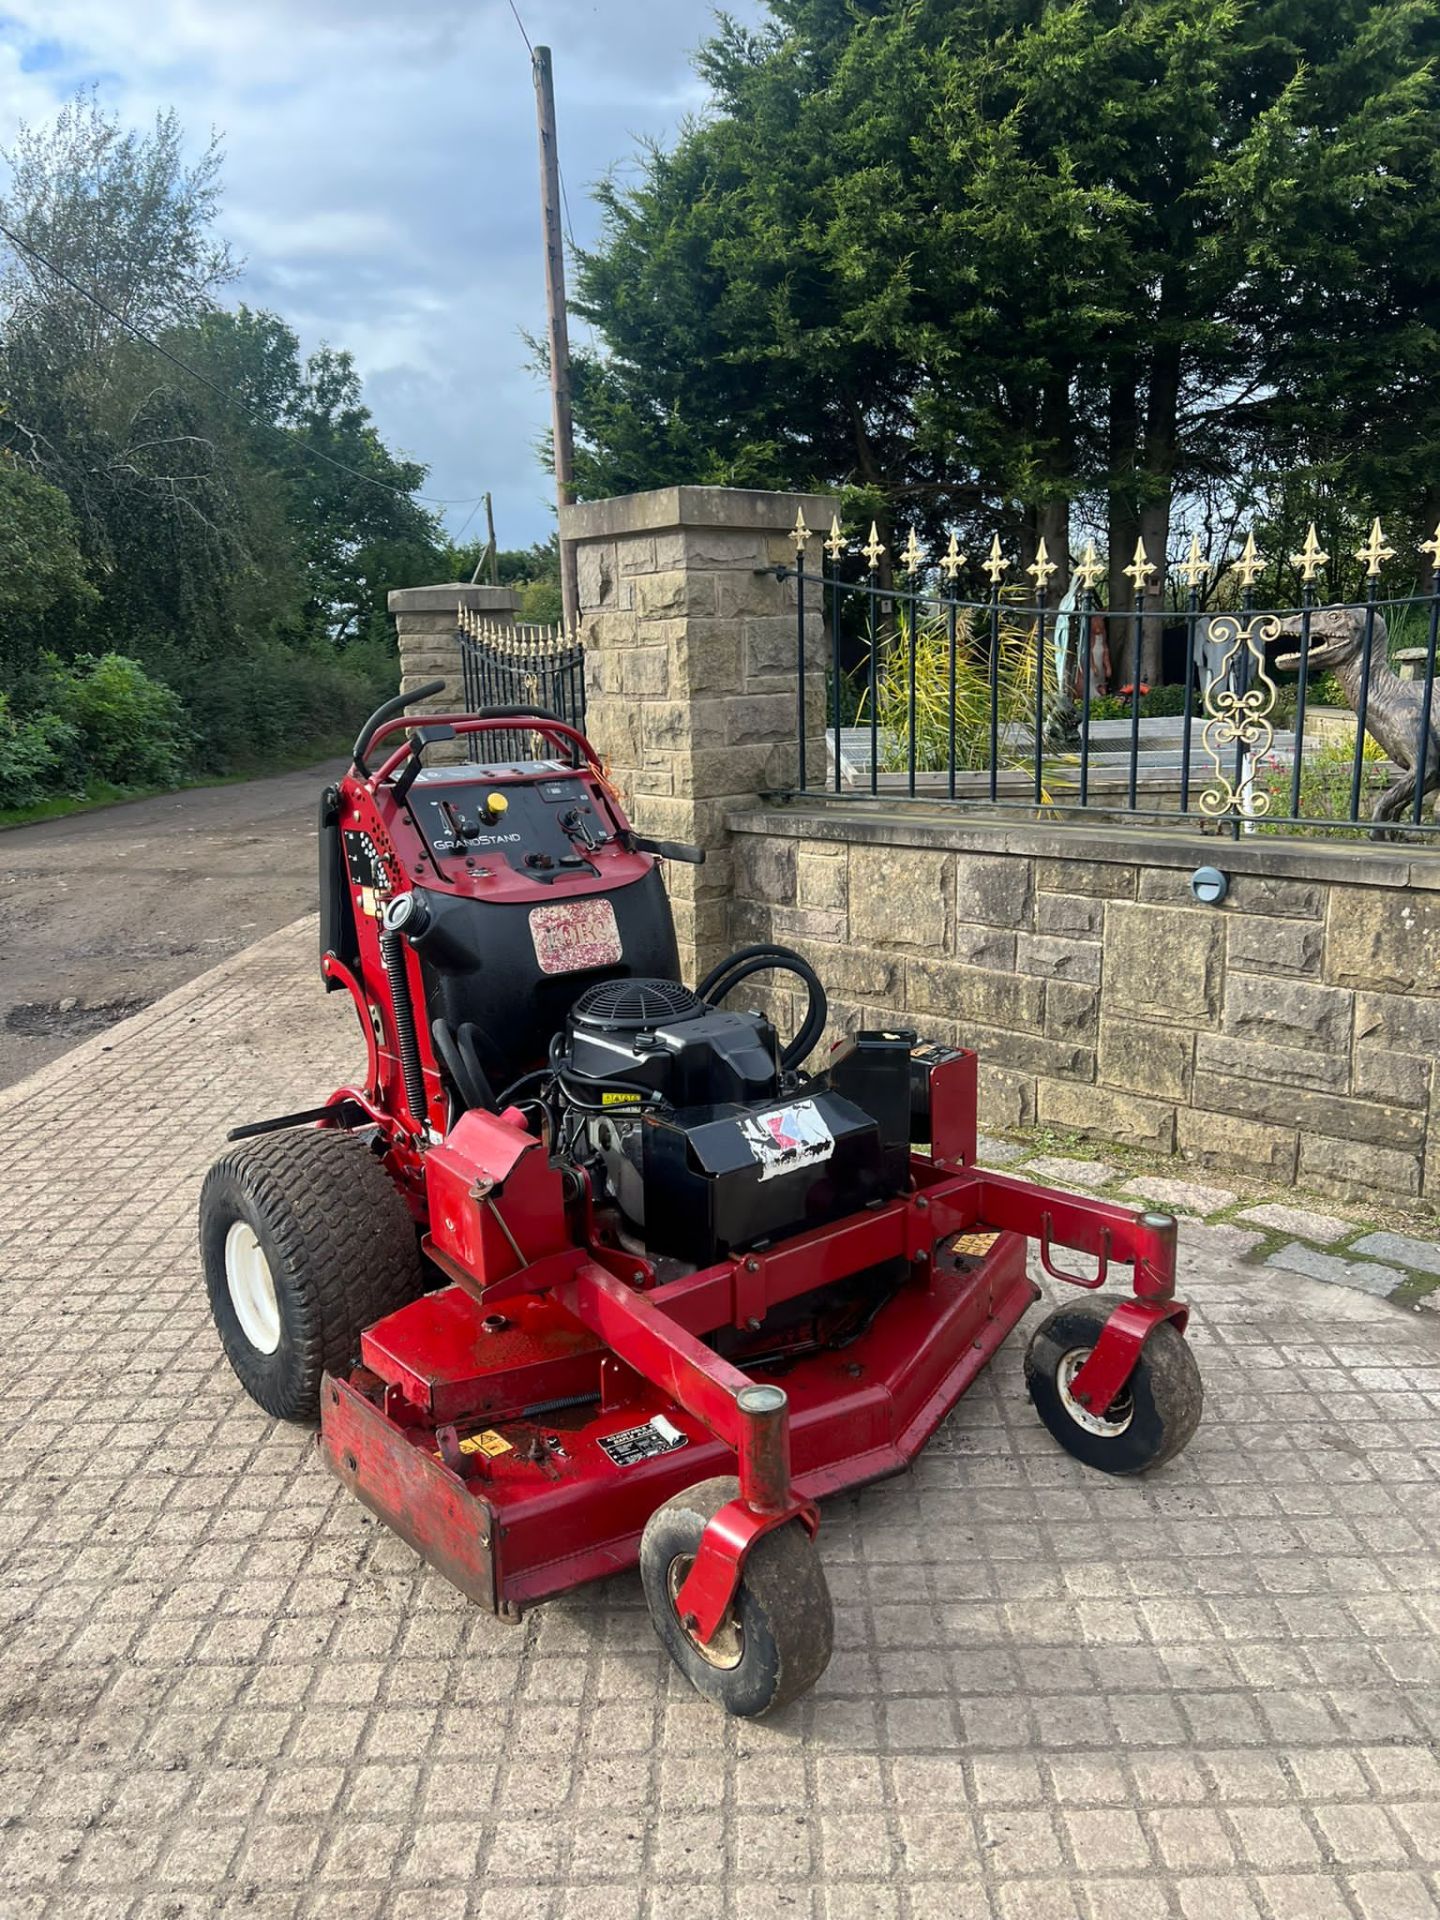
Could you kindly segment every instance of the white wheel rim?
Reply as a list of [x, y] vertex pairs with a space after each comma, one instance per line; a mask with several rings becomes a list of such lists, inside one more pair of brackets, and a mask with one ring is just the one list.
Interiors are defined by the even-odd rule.
[[1085, 1431], [1101, 1437], [1117, 1437], [1127, 1430], [1134, 1418], [1134, 1402], [1127, 1387], [1123, 1387], [1104, 1415], [1097, 1415], [1075, 1400], [1072, 1390], [1073, 1382], [1094, 1349], [1088, 1348], [1074, 1348], [1062, 1357], [1057, 1368], [1056, 1383], [1061, 1402], [1070, 1418]]
[[[681, 1627], [691, 1645], [706, 1663], [721, 1670], [733, 1670], [739, 1666], [744, 1654], [743, 1630], [736, 1606], [733, 1602], [709, 1643], [700, 1640], [682, 1618]], [[678, 1617], [678, 1594], [694, 1563], [692, 1556], [679, 1556], [671, 1562], [668, 1572], [669, 1597]]]
[[230, 1299], [242, 1331], [250, 1344], [260, 1353], [271, 1354], [278, 1348], [280, 1337], [280, 1315], [275, 1286], [267, 1258], [252, 1227], [245, 1220], [235, 1220], [227, 1232], [224, 1253], [226, 1278]]

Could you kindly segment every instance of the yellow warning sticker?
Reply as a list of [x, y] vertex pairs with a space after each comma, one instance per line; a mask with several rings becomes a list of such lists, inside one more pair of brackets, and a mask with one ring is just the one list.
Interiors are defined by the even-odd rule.
[[998, 1233], [981, 1231], [960, 1234], [950, 1242], [951, 1250], [957, 1254], [970, 1257], [985, 1256], [999, 1237]]
[[361, 888], [360, 901], [362, 914], [368, 917], [377, 917], [377, 906], [376, 893], [374, 888], [366, 886]]
[[[494, 1430], [485, 1430], [480, 1433], [462, 1438], [458, 1442], [458, 1451], [463, 1454], [479, 1454], [492, 1458], [497, 1458], [514, 1450], [512, 1444]], [[444, 1460], [443, 1451], [436, 1449], [433, 1456], [437, 1460]]]
[[601, 1104], [606, 1107], [617, 1106], [632, 1106], [640, 1103], [642, 1097], [639, 1092], [601, 1091]]

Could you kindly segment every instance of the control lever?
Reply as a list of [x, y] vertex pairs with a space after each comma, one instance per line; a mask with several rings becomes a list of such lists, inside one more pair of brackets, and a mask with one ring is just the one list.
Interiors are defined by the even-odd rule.
[[443, 820], [447, 824], [458, 848], [462, 846], [469, 835], [460, 814], [448, 799], [443, 799], [438, 802], [438, 810]]
[[572, 807], [560, 816], [559, 825], [564, 833], [588, 852], [596, 851], [606, 843], [606, 836], [595, 834], [578, 808]]
[[434, 846], [430, 844], [409, 797], [411, 789], [421, 770], [423, 752], [428, 745], [454, 739], [456, 735], [453, 725], [443, 722], [417, 727], [411, 732], [408, 757], [391, 780], [391, 790], [394, 797], [404, 809], [422, 845], [428, 847], [437, 875], [449, 877]]
[[698, 865], [706, 863], [706, 852], [703, 848], [687, 843], [651, 839], [632, 832], [626, 836], [626, 844], [629, 850], [683, 863]]

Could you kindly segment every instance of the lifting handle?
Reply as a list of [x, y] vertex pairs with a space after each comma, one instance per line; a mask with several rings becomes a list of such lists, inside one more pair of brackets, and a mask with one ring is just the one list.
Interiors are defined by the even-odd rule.
[[1040, 1215], [1040, 1258], [1043, 1269], [1051, 1278], [1090, 1290], [1102, 1287], [1108, 1274], [1111, 1250], [1111, 1235], [1108, 1227], [1101, 1229], [1097, 1271], [1093, 1277], [1087, 1278], [1060, 1268], [1051, 1258], [1053, 1220], [1050, 1212], [1046, 1210]]

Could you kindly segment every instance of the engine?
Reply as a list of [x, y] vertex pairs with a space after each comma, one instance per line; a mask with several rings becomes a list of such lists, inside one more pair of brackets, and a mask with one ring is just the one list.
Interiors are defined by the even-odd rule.
[[900, 1191], [905, 1182], [911, 1126], [911, 1033], [861, 1034], [840, 1051], [825, 1074], [813, 1077], [786, 1067], [775, 1028], [763, 1015], [715, 1007], [673, 979], [633, 978], [602, 982], [579, 997], [552, 1057], [566, 1119], [566, 1144], [572, 1156], [587, 1163], [601, 1195], [617, 1206], [627, 1231], [653, 1254], [705, 1266], [736, 1250], [835, 1220]]

